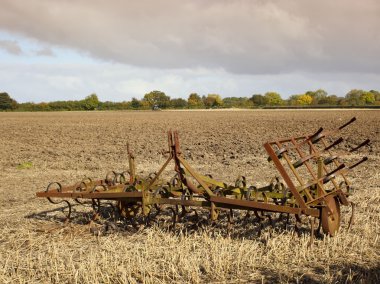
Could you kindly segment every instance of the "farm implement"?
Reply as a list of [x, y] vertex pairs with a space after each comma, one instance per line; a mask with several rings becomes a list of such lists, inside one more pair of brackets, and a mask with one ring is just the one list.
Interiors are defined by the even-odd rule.
[[[208, 212], [208, 221], [215, 222], [220, 217], [221, 212], [225, 212], [231, 224], [236, 210], [252, 213], [260, 220], [271, 215], [271, 213], [277, 213], [288, 218], [293, 214], [299, 221], [304, 215], [310, 219], [312, 233], [322, 228], [323, 233], [334, 236], [340, 227], [341, 217], [340, 205], [353, 206], [349, 227], [353, 219], [354, 204], [348, 200], [351, 190], [351, 184], [346, 175], [360, 164], [366, 161], [367, 157], [358, 158], [350, 164], [343, 162], [351, 153], [356, 152], [370, 143], [368, 139], [358, 145], [348, 147], [341, 136], [341, 131], [357, 119], [353, 118], [337, 129], [327, 131], [321, 128], [313, 134], [271, 141], [263, 144], [268, 156], [268, 162], [275, 166], [280, 176], [273, 178], [268, 185], [261, 187], [248, 185], [244, 176], [239, 177], [233, 185], [213, 179], [211, 175], [201, 175], [185, 159], [181, 151], [178, 131], [168, 131], [168, 142], [167, 159], [158, 171], [142, 179], [136, 174], [135, 157], [127, 145], [129, 170], [121, 173], [109, 172], [104, 179], [94, 180], [87, 178], [74, 185], [66, 187], [57, 182], [50, 183], [44, 191], [36, 193], [38, 197], [46, 198], [54, 204], [64, 202], [67, 206], [69, 219], [74, 202], [81, 204], [92, 204], [95, 219], [102, 207], [111, 204], [119, 219], [136, 220], [138, 216], [147, 222], [154, 219], [163, 211], [171, 211], [173, 226], [187, 215], [193, 213], [196, 217], [198, 208]], [[163, 178], [170, 164], [174, 165], [174, 171], [171, 178]], [[314, 226], [316, 220], [320, 220], [318, 227]]]

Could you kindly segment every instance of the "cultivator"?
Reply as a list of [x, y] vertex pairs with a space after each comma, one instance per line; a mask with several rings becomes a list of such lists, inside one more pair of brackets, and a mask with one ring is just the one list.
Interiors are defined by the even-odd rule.
[[[64, 187], [59, 183], [50, 183], [45, 191], [36, 193], [38, 197], [44, 197], [53, 203], [65, 202], [68, 206], [68, 219], [71, 212], [70, 198], [80, 204], [90, 201], [96, 213], [100, 208], [103, 200], [107, 200], [107, 204], [112, 203], [121, 217], [132, 220], [139, 216], [144, 216], [145, 220], [152, 220], [163, 210], [168, 209], [173, 213], [173, 225], [190, 212], [196, 212], [196, 208], [203, 208], [209, 210], [209, 221], [216, 221], [221, 210], [227, 212], [228, 220], [232, 220], [234, 210], [241, 210], [254, 213], [259, 219], [268, 216], [267, 212], [295, 215], [297, 220], [302, 216], [308, 216], [312, 219], [311, 228], [314, 233], [314, 219], [319, 220], [318, 232], [321, 227], [324, 233], [334, 236], [340, 225], [340, 205], [351, 205], [353, 215], [355, 205], [347, 199], [350, 194], [351, 185], [346, 174], [367, 159], [366, 156], [348, 166], [343, 161], [344, 155], [357, 151], [369, 143], [368, 139], [359, 145], [349, 149], [338, 146], [345, 140], [339, 135], [341, 130], [354, 122], [354, 117], [348, 122], [335, 130], [325, 131], [322, 127], [314, 134], [268, 142], [263, 145], [269, 156], [268, 161], [274, 164], [282, 178], [276, 177], [265, 187], [248, 186], [245, 177], [239, 177], [233, 185], [218, 181], [207, 175], [202, 175], [195, 171], [183, 157], [180, 147], [178, 132], [168, 131], [168, 158], [160, 169], [146, 178], [141, 178], [136, 175], [135, 159], [128, 145], [129, 170], [123, 173], [109, 172], [103, 180], [93, 180], [88, 178], [72, 186]], [[163, 176], [170, 163], [174, 164], [175, 175], [170, 179], [164, 181]]]

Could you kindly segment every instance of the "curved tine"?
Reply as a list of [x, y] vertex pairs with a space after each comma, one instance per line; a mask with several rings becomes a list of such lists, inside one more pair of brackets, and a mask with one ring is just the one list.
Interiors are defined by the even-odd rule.
[[273, 222], [272, 217], [270, 213], [266, 214], [263, 212], [262, 214], [263, 216], [268, 218], [271, 226], [273, 226]]
[[350, 202], [352, 210], [352, 211], [349, 223], [347, 230], [349, 230], [353, 224], [354, 220], [354, 216], [355, 208], [356, 204], [354, 202]]
[[284, 229], [286, 230], [289, 224], [290, 218], [290, 214], [288, 213], [287, 212], [286, 221], [284, 225]]
[[160, 206], [158, 204], [154, 204], [154, 208], [156, 209], [156, 212], [153, 214], [150, 210], [149, 215], [152, 220], [155, 220], [159, 214], [160, 214], [162, 210]]
[[311, 228], [310, 235], [310, 240], [307, 246], [311, 249], [313, 245], [314, 241], [315, 232], [314, 223], [313, 217], [309, 216], [308, 217], [310, 225], [310, 230]]
[[254, 214], [260, 223], [264, 218], [264, 217], [259, 215], [257, 210], [253, 209], [255, 210], [253, 210]]
[[108, 187], [106, 185], [102, 184], [100, 185], [95, 185], [91, 191], [90, 193], [99, 192], [98, 188], [103, 188], [103, 191], [107, 191], [108, 189]]
[[245, 214], [244, 219], [245, 221], [250, 218], [251, 215], [250, 214], [251, 210], [247, 210], [246, 215]]
[[81, 192], [89, 190], [88, 186], [92, 184], [92, 179], [89, 177], [87, 177], [83, 179], [82, 180], [79, 184], [77, 188], [75, 190], [79, 189], [80, 193]]
[[110, 202], [102, 203], [105, 205], [109, 205], [111, 207], [112, 211], [112, 215], [109, 216], [110, 218], [115, 219], [116, 213], [115, 215], [116, 210], [115, 206]]
[[125, 174], [125, 173], [129, 173], [127, 171], [123, 171], [125, 172], [120, 173], [120, 184], [125, 184], [127, 180]]
[[81, 205], [85, 205], [86, 203], [87, 202], [83, 202], [78, 199], [80, 198], [75, 198], [74, 201]]
[[[62, 185], [58, 182], [52, 182], [50, 183], [49, 183], [45, 191], [46, 192], [47, 192], [52, 189], [50, 188], [54, 185], [58, 185], [58, 188], [56, 188], [57, 192], [61, 192], [62, 190]], [[57, 201], [54, 201], [54, 200], [50, 198], [52, 197], [47, 197], [47, 199], [50, 203], [54, 204], [58, 204], [62, 202], [64, 201], [62, 199]]]
[[114, 185], [115, 183], [115, 176], [118, 174], [114, 171], [110, 171], [108, 172], [107, 172], [105, 180], [106, 182], [106, 184], [110, 185]]
[[234, 213], [233, 214], [233, 210], [234, 209], [230, 208], [228, 213], [227, 214], [228, 223], [231, 224], [233, 223]]
[[113, 185], [120, 183], [117, 181], [121, 179], [119, 177], [120, 175], [120, 174], [116, 172], [113, 173], [115, 174], [112, 181]]
[[181, 214], [179, 216], [180, 220], [181, 219], [186, 216], [189, 212], [190, 211], [187, 211], [185, 206], [183, 204], [181, 207]]
[[299, 227], [298, 228], [298, 223], [299, 225], [300, 223], [302, 228], [302, 220], [299, 214], [295, 214], [296, 221], [295, 226], [295, 228], [294, 226], [296, 232], [299, 236], [301, 235], [301, 231]]
[[69, 221], [71, 216], [72, 211], [72, 207], [69, 201], [65, 200], [61, 200], [68, 205], [68, 209], [69, 211], [67, 215], [66, 216], [65, 222]]
[[177, 215], [176, 210], [171, 207], [169, 207], [169, 210], [171, 210], [173, 214], [172, 223], [172, 225], [171, 230], [174, 231], [175, 231], [175, 227], [177, 222]]
[[[92, 206], [93, 210], [97, 213], [99, 213], [101, 205], [100, 204], [100, 200], [98, 199], [91, 199], [92, 201]], [[96, 208], [97, 206], [97, 210]]]

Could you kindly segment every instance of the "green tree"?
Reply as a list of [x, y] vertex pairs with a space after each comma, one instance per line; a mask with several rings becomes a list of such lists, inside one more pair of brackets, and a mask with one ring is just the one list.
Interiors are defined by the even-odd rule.
[[187, 102], [187, 101], [181, 98], [174, 98], [176, 99], [171, 99], [170, 104], [173, 108], [177, 109], [181, 109], [186, 108], [188, 103]]
[[374, 104], [376, 100], [374, 94], [370, 92], [364, 92], [360, 95], [360, 99], [361, 103], [368, 105], [369, 104]]
[[144, 95], [144, 96], [143, 100], [148, 103], [151, 108], [153, 108], [156, 106], [163, 109], [169, 107], [170, 103], [170, 97], [168, 96], [163, 92], [156, 90], [154, 90]]
[[361, 105], [362, 103], [361, 98], [360, 100], [361, 95], [366, 91], [355, 89], [353, 89], [348, 92], [345, 97], [346, 101], [347, 104], [350, 105], [354, 106]]
[[131, 103], [131, 108], [134, 109], [139, 109], [141, 106], [141, 102], [137, 99], [133, 97]]
[[369, 92], [373, 94], [375, 98], [375, 101], [380, 101], [380, 92], [375, 90], [370, 90]]
[[204, 106], [204, 104], [202, 98], [196, 93], [191, 93], [188, 98], [188, 107], [192, 109], [197, 108], [203, 108]]
[[16, 100], [12, 99], [9, 95], [8, 93], [4, 92], [2, 93], [0, 93], [0, 110], [12, 110], [16, 109], [18, 104], [17, 104]]
[[98, 108], [99, 104], [99, 100], [96, 94], [92, 94], [88, 96], [83, 100], [81, 101], [81, 105], [84, 110], [94, 110]]
[[317, 103], [320, 105], [338, 105], [338, 97], [335, 95], [330, 95], [322, 99]]
[[250, 99], [256, 107], [257, 106], [262, 106], [266, 105], [266, 99], [263, 95], [259, 94], [254, 94]]
[[251, 108], [253, 105], [252, 101], [249, 99], [245, 97], [225, 97], [227, 98], [223, 98], [223, 106], [226, 108]]
[[276, 106], [283, 105], [284, 102], [283, 101], [280, 95], [281, 94], [279, 94], [275, 92], [268, 92], [264, 95], [266, 102], [266, 104], [272, 106]]

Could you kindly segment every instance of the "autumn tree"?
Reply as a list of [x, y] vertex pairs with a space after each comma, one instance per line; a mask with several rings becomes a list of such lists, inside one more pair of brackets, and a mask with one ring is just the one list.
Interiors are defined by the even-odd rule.
[[272, 106], [274, 106], [283, 105], [283, 101], [280, 95], [281, 94], [279, 94], [275, 92], [268, 92], [264, 95], [266, 102], [266, 104]]
[[202, 98], [196, 93], [191, 93], [188, 98], [187, 103], [188, 103], [188, 107], [192, 109], [197, 108], [203, 108], [204, 106], [204, 104]]
[[325, 90], [321, 89], [319, 89], [315, 91], [309, 91], [304, 94], [311, 96], [310, 97], [312, 98], [312, 102], [309, 104], [315, 105], [320, 104], [320, 101], [324, 100], [328, 95], [328, 94]]
[[163, 92], [156, 90], [154, 90], [144, 95], [143, 101], [147, 102], [150, 107], [151, 108], [158, 107], [164, 109], [170, 106], [170, 97], [168, 96]]
[[353, 89], [347, 93], [345, 98], [347, 103], [352, 106], [361, 105], [373, 104], [376, 100], [375, 95], [373, 92], [368, 92], [363, 90]]
[[220, 95], [216, 94], [208, 94], [207, 97], [205, 97], [203, 101], [206, 108], [217, 108], [222, 106], [223, 105], [223, 101]]
[[311, 105], [313, 101], [313, 99], [311, 95], [305, 94], [301, 94], [299, 95], [294, 95], [290, 96], [289, 100], [289, 104], [292, 105], [297, 105], [302, 106]]

